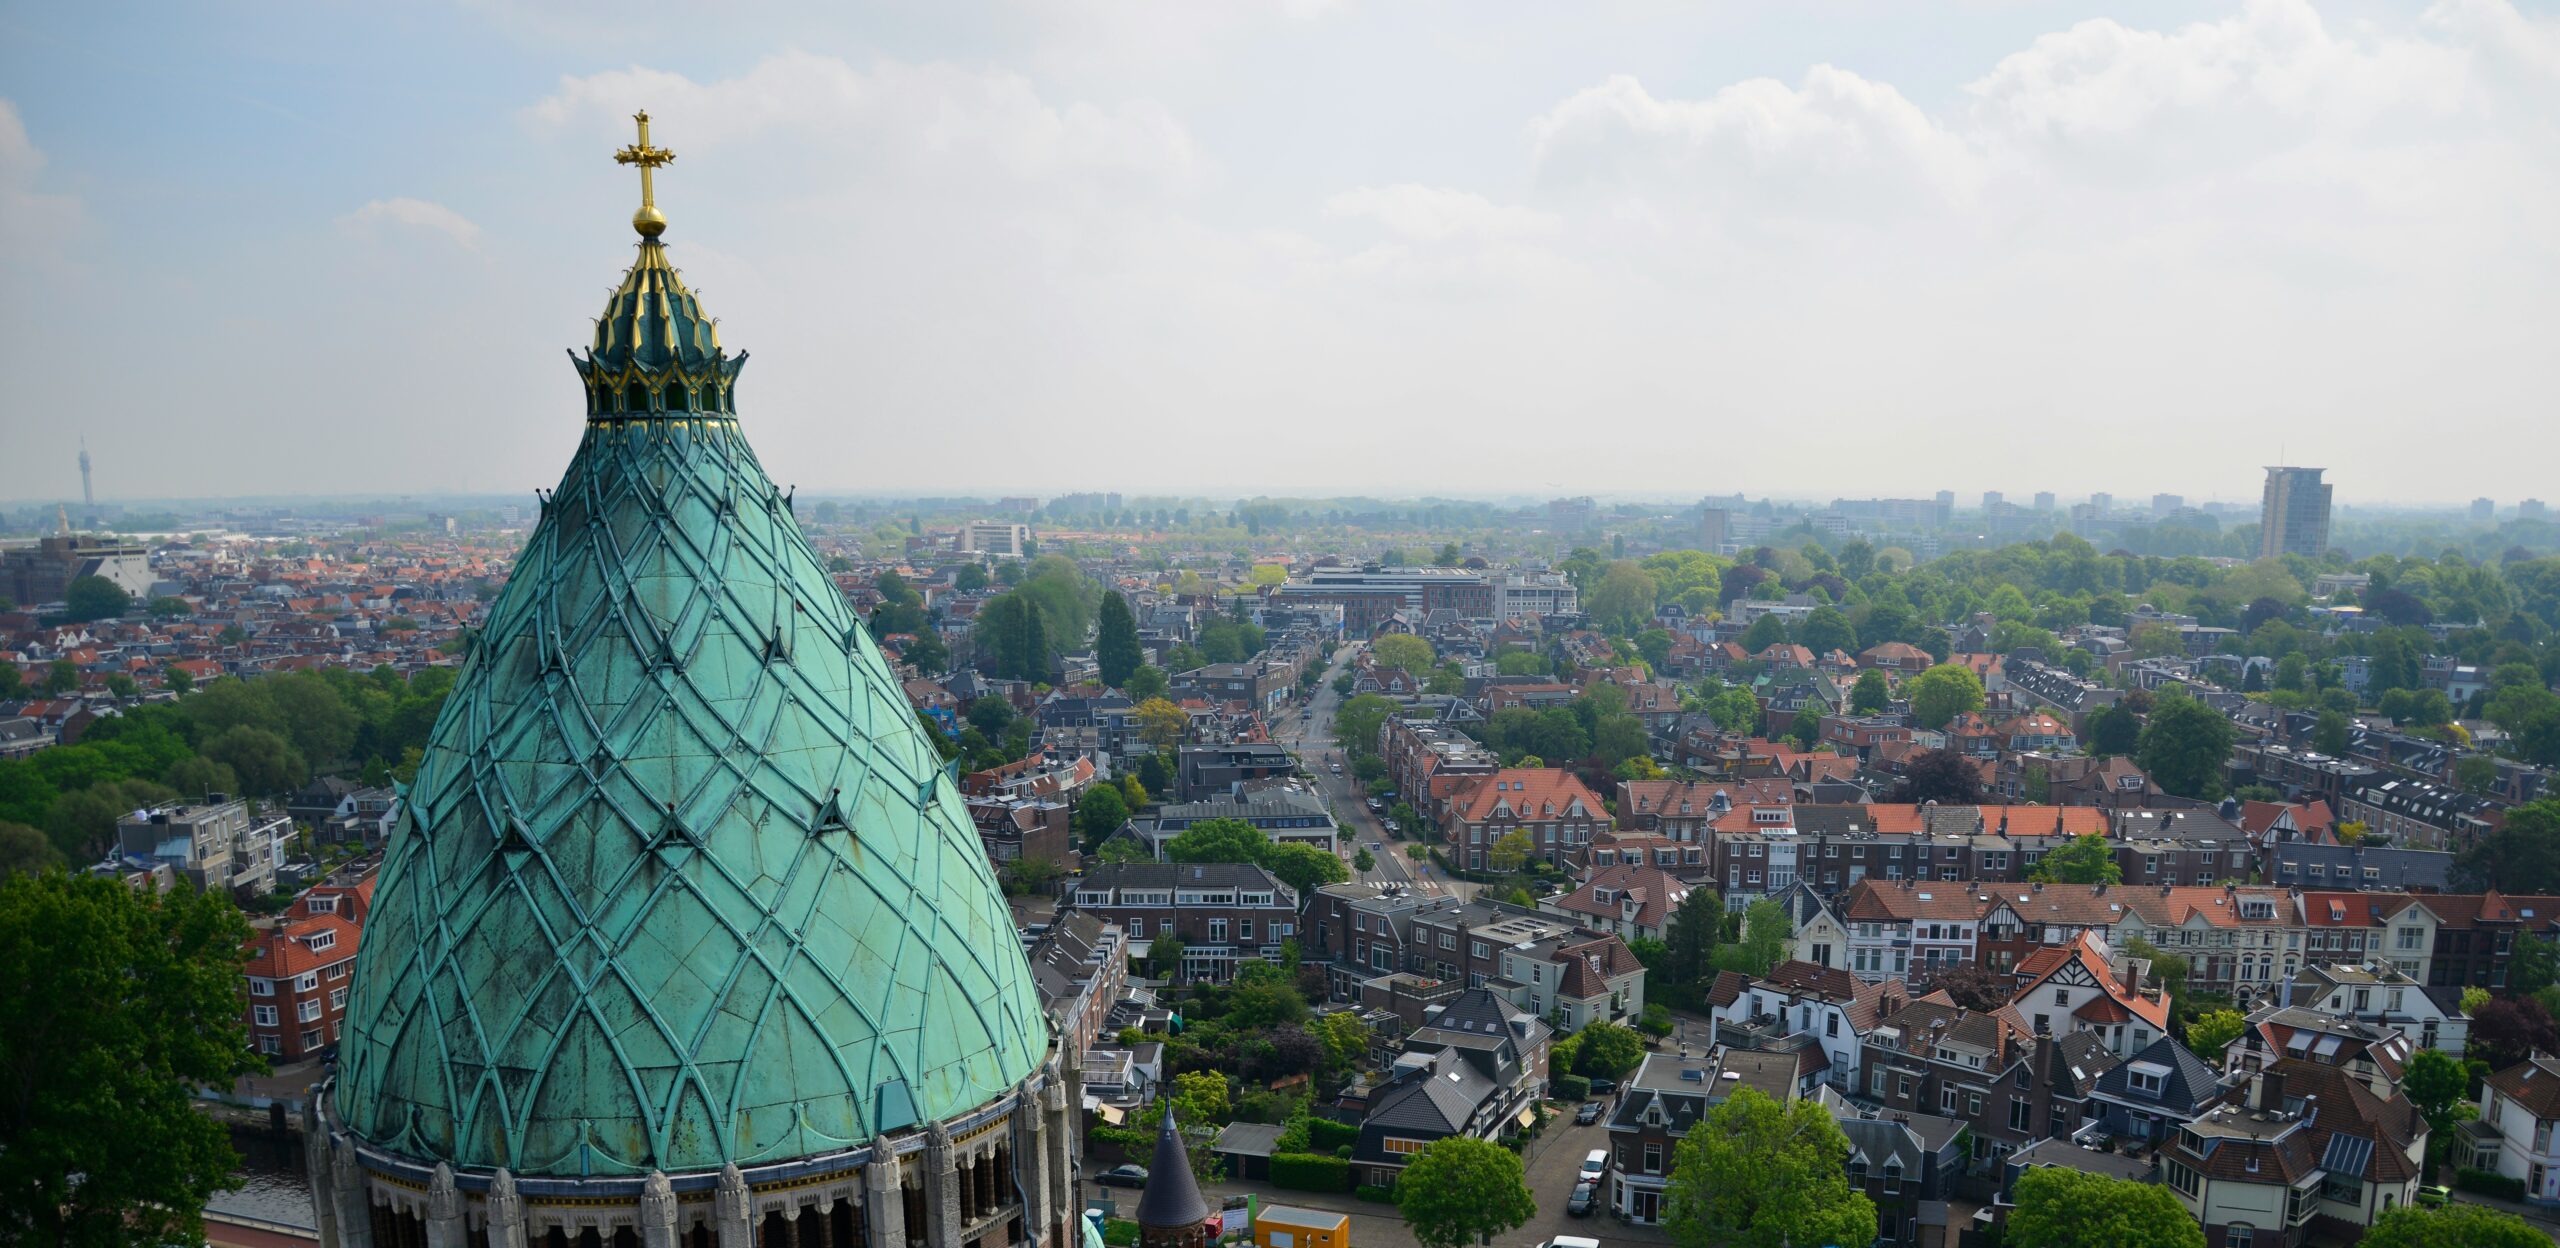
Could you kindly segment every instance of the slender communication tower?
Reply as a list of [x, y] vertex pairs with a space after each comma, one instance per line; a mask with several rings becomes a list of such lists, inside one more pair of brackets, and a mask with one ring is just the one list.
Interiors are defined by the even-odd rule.
[[94, 513], [95, 507], [91, 481], [91, 460], [85, 445], [85, 437], [83, 435], [79, 455], [79, 466], [83, 484], [84, 510]]

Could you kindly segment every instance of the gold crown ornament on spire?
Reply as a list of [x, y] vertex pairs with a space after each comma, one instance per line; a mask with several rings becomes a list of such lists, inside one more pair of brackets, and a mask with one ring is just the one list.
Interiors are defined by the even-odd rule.
[[644, 201], [631, 220], [634, 228], [643, 238], [654, 239], [664, 232], [666, 217], [654, 204], [653, 171], [658, 167], [672, 163], [676, 154], [670, 150], [651, 146], [649, 135], [649, 115], [644, 110], [633, 115], [638, 129], [638, 143], [616, 151], [614, 158], [617, 163], [639, 166]]

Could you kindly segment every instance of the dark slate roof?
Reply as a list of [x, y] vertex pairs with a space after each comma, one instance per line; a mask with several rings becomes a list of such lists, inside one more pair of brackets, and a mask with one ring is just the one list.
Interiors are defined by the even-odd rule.
[[1209, 1216], [1209, 1208], [1201, 1194], [1178, 1131], [1173, 1110], [1169, 1103], [1159, 1129], [1148, 1177], [1133, 1216], [1141, 1227], [1164, 1229], [1186, 1229], [1198, 1226]]
[[[2414, 890], [2441, 891], [2446, 887], [2453, 854], [2446, 851], [2400, 847], [2357, 847], [2288, 841], [2273, 846], [2272, 882], [2314, 888]], [[2314, 879], [2304, 868], [2314, 863], [2324, 867], [2325, 878]], [[2381, 875], [2369, 884], [2363, 880], [2362, 868], [2377, 868]]]
[[[2164, 1035], [2126, 1061], [2115, 1066], [2098, 1077], [2095, 1093], [2109, 1098], [2135, 1104], [2155, 1104], [2173, 1114], [2190, 1114], [2219, 1090], [2215, 1071], [2182, 1044]], [[2168, 1068], [2160, 1094], [2156, 1098], [2133, 1092], [2128, 1085], [2133, 1064], [2146, 1063]]]
[[1188, 864], [1160, 863], [1107, 864], [1091, 871], [1077, 887], [1084, 890], [1115, 889], [1167, 890], [1182, 887], [1283, 888], [1277, 878], [1261, 867], [1250, 864], [1220, 863]]
[[1496, 1085], [1455, 1051], [1445, 1050], [1433, 1055], [1429, 1063], [1372, 1094], [1357, 1155], [1374, 1160], [1385, 1156], [1371, 1127], [1406, 1136], [1451, 1135], [1461, 1133], [1480, 1106], [1498, 1090]]

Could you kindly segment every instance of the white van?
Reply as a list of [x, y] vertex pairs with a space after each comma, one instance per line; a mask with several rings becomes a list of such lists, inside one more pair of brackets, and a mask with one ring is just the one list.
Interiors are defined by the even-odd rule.
[[1537, 1248], [1600, 1248], [1599, 1241], [1591, 1238], [1574, 1236], [1557, 1236], [1540, 1244]]
[[1596, 1179], [1605, 1172], [1608, 1166], [1609, 1155], [1606, 1149], [1595, 1149], [1589, 1152], [1581, 1166], [1579, 1177], [1583, 1179]]

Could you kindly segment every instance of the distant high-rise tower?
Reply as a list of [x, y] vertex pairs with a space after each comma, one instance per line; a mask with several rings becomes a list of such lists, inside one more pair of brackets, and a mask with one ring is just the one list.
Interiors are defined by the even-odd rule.
[[2332, 486], [2321, 481], [2322, 468], [2269, 466], [2262, 498], [2261, 558], [2271, 558], [2288, 553], [2316, 557], [2324, 553], [2328, 544]]
[[82, 440], [78, 459], [83, 487], [84, 509], [94, 513], [95, 507], [91, 479], [91, 459], [86, 449], [84, 436]]
[[2182, 496], [2173, 494], [2161, 493], [2154, 496], [2152, 502], [2152, 511], [2155, 516], [2167, 516], [2183, 508], [2185, 504]]
[[2005, 500], [2001, 491], [1985, 491], [1982, 496], [1982, 505], [1985, 510], [1990, 510], [1998, 507]]
[[2089, 504], [2098, 518], [2104, 519], [2112, 510], [2114, 500], [2110, 493], [2098, 492], [2089, 495]]
[[2056, 509], [2057, 498], [2055, 493], [2050, 491], [2039, 491], [2034, 496], [2034, 510], [2041, 512], [2050, 512]]
[[2546, 504], [2541, 499], [2524, 499], [2517, 505], [2517, 516], [2518, 520], [2538, 521], [2547, 518]]
[[2470, 507], [2471, 519], [2476, 522], [2485, 523], [2493, 521], [2495, 516], [2495, 504], [2492, 499], [2484, 497], [2473, 500]]

